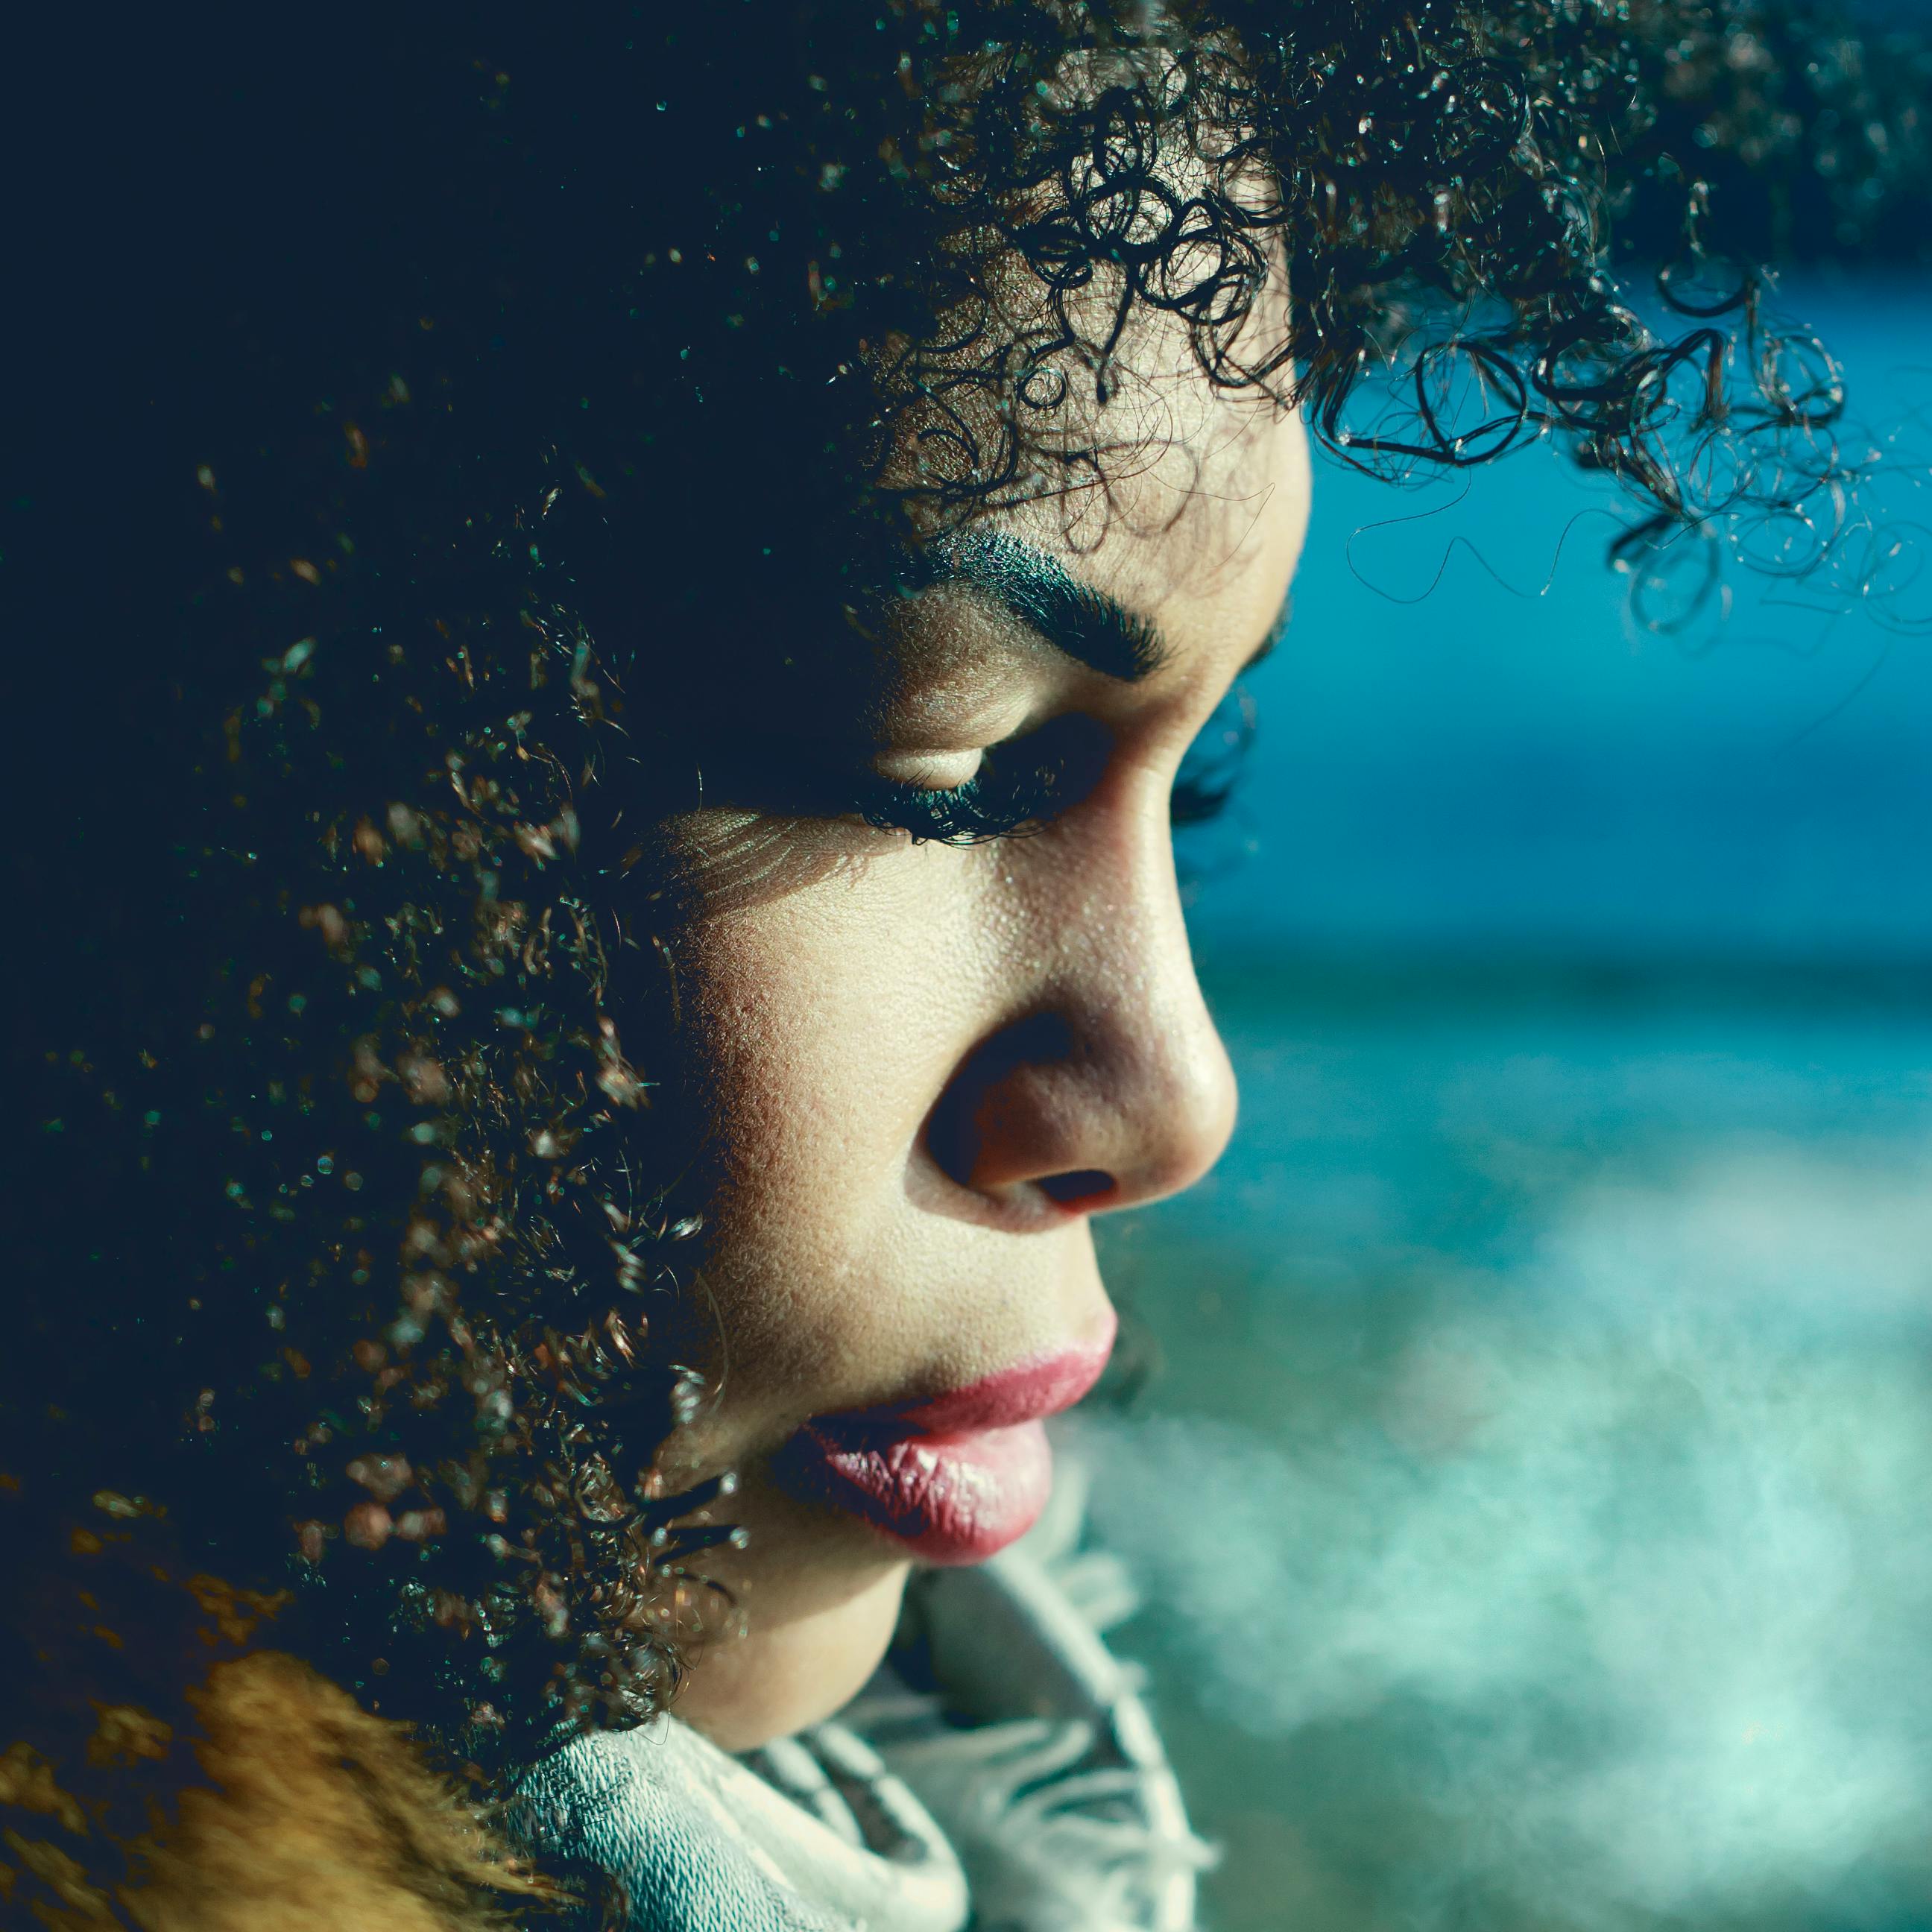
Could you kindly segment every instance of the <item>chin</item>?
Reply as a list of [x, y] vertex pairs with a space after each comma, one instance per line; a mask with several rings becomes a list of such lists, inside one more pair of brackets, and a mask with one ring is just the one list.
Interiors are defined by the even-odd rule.
[[896, 1628], [911, 1564], [896, 1560], [874, 1568], [849, 1591], [795, 1616], [761, 1622], [752, 1610], [741, 1634], [713, 1636], [693, 1654], [689, 1675], [676, 1698], [674, 1712], [727, 1751], [745, 1751], [807, 1728], [833, 1714], [862, 1689], [885, 1655]]

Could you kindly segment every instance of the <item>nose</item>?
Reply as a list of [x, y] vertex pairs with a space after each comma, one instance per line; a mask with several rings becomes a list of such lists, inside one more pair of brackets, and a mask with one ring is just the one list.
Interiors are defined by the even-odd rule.
[[1198, 986], [1183, 920], [1164, 810], [1111, 865], [1097, 862], [1094, 844], [1041, 864], [1021, 916], [1006, 927], [992, 968], [1009, 1014], [972, 1048], [945, 1087], [928, 1119], [926, 1141], [934, 1161], [957, 1184], [997, 1202], [1045, 1198], [1071, 1211], [1102, 1211], [1149, 1202], [1188, 1187], [1212, 1168], [1231, 1136], [1238, 1102], [1233, 1070]]

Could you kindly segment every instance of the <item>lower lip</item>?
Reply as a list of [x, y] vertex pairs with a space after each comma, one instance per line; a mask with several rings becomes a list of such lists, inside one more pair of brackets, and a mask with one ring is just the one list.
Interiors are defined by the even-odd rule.
[[785, 1453], [796, 1480], [821, 1501], [866, 1521], [916, 1558], [934, 1565], [964, 1565], [986, 1560], [1026, 1533], [1042, 1512], [1052, 1490], [1054, 1461], [1042, 1420], [1076, 1403], [1100, 1377], [1112, 1348], [1112, 1322], [1096, 1342], [1010, 1368], [970, 1386], [909, 1407], [826, 1417], [805, 1425]]
[[1052, 1484], [1052, 1455], [1042, 1423], [1036, 1421], [943, 1437], [914, 1433], [887, 1441], [844, 1442], [820, 1425], [807, 1425], [796, 1445], [809, 1460], [814, 1486], [825, 1500], [864, 1519], [921, 1561], [941, 1566], [982, 1562], [1011, 1544], [1031, 1527], [1045, 1508]]

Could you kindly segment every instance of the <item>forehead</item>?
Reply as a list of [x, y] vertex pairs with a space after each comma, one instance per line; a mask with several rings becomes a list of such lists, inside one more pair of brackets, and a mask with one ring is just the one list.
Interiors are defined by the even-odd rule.
[[[1060, 350], [1036, 368], [1030, 354], [1019, 357], [1003, 384], [953, 392], [950, 423], [968, 446], [1010, 450], [1020, 500], [984, 508], [970, 521], [1026, 543], [1159, 631], [1170, 661], [1190, 661], [1209, 648], [1246, 653], [1272, 630], [1303, 544], [1310, 506], [1310, 465], [1303, 422], [1267, 382], [1229, 387], [1202, 368], [1203, 340], [1186, 316], [1145, 305], [1120, 318], [1105, 277], [1056, 305], [1027, 274], [1018, 272], [1004, 291], [998, 320], [1018, 348], [1056, 332]], [[1223, 368], [1272, 366], [1287, 338], [1292, 308], [1284, 263], [1277, 260], [1222, 350]], [[917, 450], [932, 428], [914, 404], [887, 467], [918, 470]], [[1036, 378], [1056, 398], [1044, 410], [1032, 406]], [[1100, 357], [1069, 346], [1080, 340], [1114, 345]]]
[[1301, 552], [1310, 509], [1310, 478], [1307, 440], [1300, 416], [1252, 392], [1232, 394], [1215, 389], [1196, 368], [1143, 382], [1133, 400], [1137, 422], [1124, 422], [1113, 463], [1096, 480], [997, 514], [988, 520], [1056, 557], [1072, 575], [1156, 626], [1173, 660], [1182, 665], [1244, 658], [1272, 628]]

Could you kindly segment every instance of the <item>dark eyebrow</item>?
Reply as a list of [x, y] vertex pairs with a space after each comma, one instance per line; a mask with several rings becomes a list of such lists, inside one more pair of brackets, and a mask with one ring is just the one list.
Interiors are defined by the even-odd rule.
[[1008, 534], [983, 533], [942, 539], [924, 553], [914, 590], [943, 584], [962, 584], [988, 596], [1059, 651], [1107, 676], [1132, 683], [1147, 678], [1166, 662], [1168, 652], [1157, 628], [1148, 619], [1130, 611], [1107, 593], [1075, 579], [1055, 558]]

